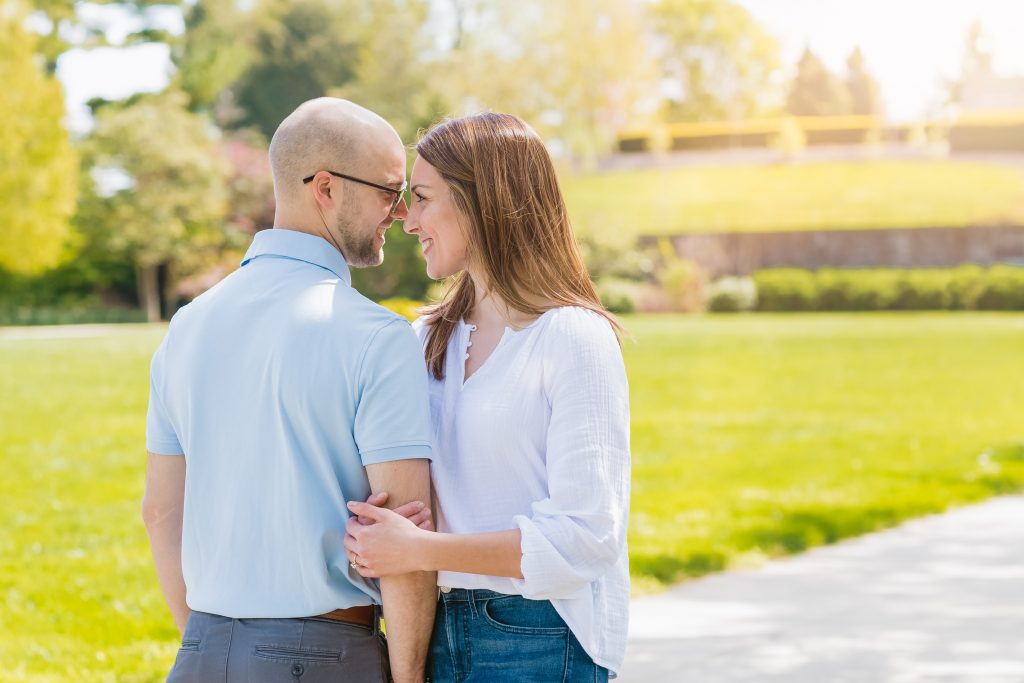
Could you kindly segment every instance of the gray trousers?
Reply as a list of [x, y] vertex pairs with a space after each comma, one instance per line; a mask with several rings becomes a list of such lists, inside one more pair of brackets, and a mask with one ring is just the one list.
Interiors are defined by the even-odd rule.
[[193, 611], [186, 627], [181, 647], [167, 679], [168, 683], [264, 683], [319, 683], [323, 682], [386, 683], [390, 677], [386, 645], [377, 629], [316, 618], [274, 619], [234, 619], [207, 613]]

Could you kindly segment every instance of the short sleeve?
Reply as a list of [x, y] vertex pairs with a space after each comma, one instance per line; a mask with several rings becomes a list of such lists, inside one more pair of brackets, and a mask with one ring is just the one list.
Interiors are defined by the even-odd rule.
[[359, 377], [359, 393], [353, 429], [355, 440], [363, 465], [405, 459], [431, 459], [432, 428], [430, 422], [426, 372], [420, 343], [407, 321], [396, 319], [381, 328], [372, 338], [361, 363]]
[[154, 354], [150, 369], [150, 390], [146, 424], [146, 436], [147, 450], [152, 453], [171, 455], [183, 455], [184, 453], [165, 406], [163, 395], [167, 338], [165, 338]]

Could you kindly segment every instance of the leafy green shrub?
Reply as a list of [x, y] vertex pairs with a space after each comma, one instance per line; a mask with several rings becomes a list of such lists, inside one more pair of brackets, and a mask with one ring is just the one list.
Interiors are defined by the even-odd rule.
[[681, 312], [700, 312], [704, 310], [705, 295], [704, 291], [706, 286], [707, 278], [705, 271], [695, 262], [683, 259], [677, 259], [663, 266], [659, 271], [658, 278], [671, 310]]
[[948, 286], [950, 308], [958, 310], [973, 310], [977, 308], [977, 303], [985, 288], [986, 271], [978, 265], [971, 264], [957, 267], [951, 270]]
[[763, 311], [811, 311], [817, 308], [817, 290], [815, 282], [815, 274], [810, 271], [799, 269], [768, 269], [758, 271], [752, 275], [758, 297], [757, 309]]
[[382, 299], [378, 303], [382, 306], [405, 317], [411, 321], [416, 319], [419, 315], [418, 309], [424, 305], [422, 301], [405, 298], [397, 298]]
[[21, 307], [17, 308], [0, 308], [0, 326], [25, 325], [50, 325], [130, 323], [146, 322], [146, 315], [142, 310], [125, 308], [64, 308], [42, 307], [30, 308]]
[[751, 277], [725, 277], [715, 281], [707, 289], [707, 310], [714, 312], [732, 312], [751, 311], [757, 306], [757, 286]]
[[637, 308], [638, 288], [638, 283], [627, 279], [611, 277], [604, 277], [594, 283], [601, 301], [608, 310], [616, 314], [626, 314], [634, 312]]
[[900, 273], [897, 283], [897, 294], [892, 307], [899, 310], [947, 310], [952, 308], [953, 299], [951, 291], [952, 270], [910, 270]]
[[816, 273], [816, 283], [818, 294], [818, 310], [829, 311], [854, 311], [885, 310], [893, 307], [898, 295], [898, 271], [837, 269], [822, 269]]
[[993, 266], [986, 274], [984, 288], [977, 300], [977, 309], [982, 310], [1024, 310], [1024, 268], [1007, 266]]
[[809, 311], [940, 310], [1024, 310], [1024, 268], [1001, 265], [985, 269], [972, 265], [948, 269], [822, 269], [816, 272], [794, 269], [766, 269], [754, 273], [758, 299], [757, 311]]

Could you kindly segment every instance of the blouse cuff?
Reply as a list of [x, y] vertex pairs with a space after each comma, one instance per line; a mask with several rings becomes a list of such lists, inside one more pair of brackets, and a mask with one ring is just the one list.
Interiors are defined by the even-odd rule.
[[515, 586], [526, 599], [572, 599], [588, 594], [591, 581], [582, 576], [569, 564], [558, 550], [543, 534], [531, 519], [523, 515], [516, 515], [513, 519], [514, 524], [521, 530], [521, 547], [522, 557], [520, 570], [524, 579], [512, 579]]

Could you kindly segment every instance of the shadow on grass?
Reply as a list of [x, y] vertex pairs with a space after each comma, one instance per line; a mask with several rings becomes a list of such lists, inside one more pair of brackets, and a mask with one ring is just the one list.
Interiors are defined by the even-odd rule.
[[[727, 539], [727, 549], [723, 552], [694, 551], [677, 556], [666, 553], [638, 555], [631, 556], [631, 570], [634, 575], [652, 578], [665, 585], [727, 569], [736, 556], [752, 551], [771, 557], [777, 557], [795, 554], [817, 546], [827, 545], [849, 538], [889, 528], [913, 518], [943, 511], [945, 505], [935, 500], [914, 505], [905, 502], [897, 506], [886, 505], [843, 508], [823, 505], [778, 511], [775, 515], [750, 528], [736, 528]], [[991, 447], [978, 457], [979, 468], [963, 478], [981, 489], [977, 500], [994, 495], [1004, 495], [1024, 492], [1024, 442], [1011, 442]], [[954, 503], [970, 503], [971, 499], [959, 498]]]
[[727, 561], [726, 555], [719, 553], [695, 553], [681, 557], [665, 554], [631, 556], [631, 571], [634, 575], [651, 577], [665, 584], [677, 582], [687, 578], [696, 578], [707, 574], [725, 569]]
[[831, 544], [842, 539], [890, 527], [906, 518], [936, 511], [931, 508], [916, 509], [883, 507], [871, 508], [855, 508], [815, 507], [782, 512], [770, 525], [756, 527], [738, 535], [736, 541], [741, 548], [755, 549], [770, 556], [794, 554], [816, 546]]

